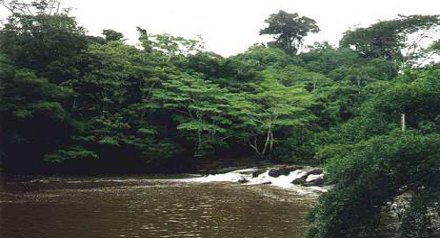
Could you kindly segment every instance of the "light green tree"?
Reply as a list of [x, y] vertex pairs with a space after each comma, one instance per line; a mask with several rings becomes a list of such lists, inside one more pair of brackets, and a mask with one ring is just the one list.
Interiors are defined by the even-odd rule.
[[230, 132], [227, 128], [232, 122], [228, 114], [231, 98], [233, 95], [226, 90], [221, 88], [217, 85], [203, 79], [196, 75], [182, 74], [162, 83], [162, 87], [154, 91], [154, 98], [162, 103], [162, 107], [169, 109], [175, 112], [174, 120], [178, 123], [177, 128], [186, 138], [194, 143], [194, 156], [201, 156], [206, 154], [215, 148], [224, 145], [224, 140], [231, 136]]
[[275, 133], [283, 129], [291, 127], [299, 127], [304, 126], [307, 122], [313, 118], [308, 109], [313, 103], [313, 98], [311, 94], [307, 92], [304, 88], [291, 86], [292, 87], [285, 86], [272, 76], [266, 74], [266, 78], [261, 83], [254, 85], [256, 93], [248, 95], [248, 100], [254, 104], [250, 120], [253, 122], [253, 133], [252, 137], [248, 139], [248, 144], [259, 156], [263, 156], [272, 152], [276, 139]]

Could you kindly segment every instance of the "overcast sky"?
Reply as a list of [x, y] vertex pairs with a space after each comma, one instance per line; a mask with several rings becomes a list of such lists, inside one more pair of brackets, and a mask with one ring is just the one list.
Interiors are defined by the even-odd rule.
[[440, 14], [440, 0], [316, 0], [123, 0], [61, 0], [66, 5], [74, 8], [72, 14], [77, 17], [78, 22], [88, 30], [89, 34], [98, 35], [105, 29], [112, 29], [122, 32], [129, 41], [135, 43], [137, 38], [136, 25], [146, 29], [151, 33], [168, 33], [194, 39], [199, 33], [205, 41], [206, 49], [227, 56], [245, 51], [250, 45], [268, 40], [258, 35], [259, 30], [265, 26], [264, 20], [271, 14], [282, 10], [292, 13], [296, 12], [302, 15], [315, 19], [322, 31], [314, 36], [308, 37], [307, 42], [328, 40], [332, 43], [337, 43], [342, 33], [354, 25], [367, 26], [381, 19], [393, 19], [399, 14], [409, 15], [414, 14]]

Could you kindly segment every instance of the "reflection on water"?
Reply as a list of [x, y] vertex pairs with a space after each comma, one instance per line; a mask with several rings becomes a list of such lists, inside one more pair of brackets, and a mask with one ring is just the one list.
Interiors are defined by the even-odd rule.
[[129, 178], [107, 179], [48, 179], [23, 181], [3, 178], [0, 190], [0, 206], [1, 210], [0, 233], [2, 238], [29, 237], [59, 238], [64, 237], [203, 237], [298, 237], [305, 228], [304, 216], [317, 198], [311, 195], [300, 195], [293, 192], [262, 185], [248, 186], [231, 183], [200, 183], [190, 182], [183, 179], [155, 179]]

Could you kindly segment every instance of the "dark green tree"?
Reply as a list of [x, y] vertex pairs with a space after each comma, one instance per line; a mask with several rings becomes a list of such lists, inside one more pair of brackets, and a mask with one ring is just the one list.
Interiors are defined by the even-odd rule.
[[105, 37], [105, 40], [110, 41], [116, 41], [123, 40], [124, 36], [122, 33], [109, 29], [104, 29], [102, 33]]
[[439, 183], [440, 165], [439, 134], [422, 135], [412, 132], [403, 133], [396, 132], [389, 135], [376, 137], [352, 146], [346, 146], [333, 151], [330, 161], [327, 166], [327, 172], [329, 180], [335, 183], [335, 187], [320, 197], [318, 205], [314, 208], [308, 219], [312, 222], [306, 237], [381, 237], [380, 227], [382, 214], [388, 202], [392, 202], [394, 198], [405, 193], [411, 194], [411, 205], [405, 212], [400, 229], [407, 232], [402, 232], [400, 237], [425, 237], [428, 232], [427, 227], [431, 224], [426, 209], [437, 206], [440, 189]]
[[297, 13], [288, 13], [284, 11], [280, 10], [277, 14], [272, 14], [264, 21], [269, 25], [260, 31], [260, 35], [268, 34], [269, 35], [273, 35], [275, 41], [269, 42], [269, 46], [277, 47], [283, 50], [290, 55], [294, 55], [298, 53], [301, 49], [303, 42], [304, 38], [310, 33], [315, 33], [319, 32], [319, 28], [316, 23], [316, 21], [310, 18], [304, 16], [300, 17]]
[[68, 112], [66, 111], [64, 107], [73, 95], [73, 91], [68, 88], [60, 86], [50, 83], [47, 79], [39, 77], [29, 70], [17, 68], [5, 60], [1, 60], [0, 65], [0, 83], [1, 87], [0, 108], [1, 127], [3, 128], [3, 132], [1, 136], [3, 141], [4, 157], [3, 164], [5, 171], [10, 172], [20, 171], [23, 172], [37, 172], [42, 163], [42, 158], [45, 154], [53, 152], [58, 147], [69, 141], [69, 136], [72, 131], [72, 127]]

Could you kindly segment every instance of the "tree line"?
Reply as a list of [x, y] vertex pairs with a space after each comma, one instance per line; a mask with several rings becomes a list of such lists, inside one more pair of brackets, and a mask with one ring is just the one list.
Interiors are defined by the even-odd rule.
[[222, 155], [235, 157], [250, 156], [287, 163], [324, 164], [329, 182], [334, 188], [323, 195], [309, 216], [310, 226], [307, 237], [376, 237], [381, 235], [383, 208], [401, 194], [411, 194], [410, 203], [400, 217], [399, 237], [427, 237], [432, 232], [431, 215], [439, 212], [440, 182], [440, 67], [436, 58], [440, 52], [439, 32], [440, 16], [410, 15], [347, 30], [337, 46], [325, 42], [306, 47], [303, 43], [306, 36], [320, 29], [314, 19], [282, 11], [270, 15], [260, 33], [272, 36], [274, 41], [254, 45], [244, 52], [227, 58], [204, 50], [202, 41], [163, 34], [153, 34], [138, 26], [139, 43], [135, 46], [126, 43], [123, 34], [110, 29], [103, 30], [102, 36], [90, 36], [57, 1], [40, 0], [31, 2], [15, 1], [0, 1], [11, 13], [0, 28], [0, 72], [1, 154], [3, 171], [12, 173], [37, 172], [50, 168], [56, 171], [102, 171], [106, 168], [117, 168], [123, 171], [155, 171], [158, 167], [181, 170], [188, 161], [201, 161], [205, 158]]

